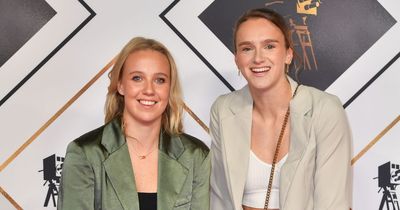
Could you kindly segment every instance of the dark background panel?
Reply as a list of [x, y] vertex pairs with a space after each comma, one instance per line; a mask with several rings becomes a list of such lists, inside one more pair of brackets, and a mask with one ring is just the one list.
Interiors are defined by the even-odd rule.
[[43, 0], [0, 0], [0, 67], [16, 52], [36, 33], [56, 14], [55, 10]]
[[[233, 46], [232, 35], [235, 21], [246, 9], [261, 7], [267, 7], [275, 10], [284, 16], [289, 21], [291, 18], [296, 25], [303, 25], [303, 18], [306, 17], [306, 24], [310, 33], [310, 37], [313, 47], [305, 49], [310, 58], [311, 53], [310, 49], [313, 49], [317, 66], [313, 64], [314, 59], [310, 59], [311, 68], [307, 70], [302, 69], [299, 79], [303, 83], [324, 90], [328, 87], [376, 42], [387, 31], [397, 22], [376, 0], [358, 0], [348, 1], [344, 0], [328, 1], [321, 1], [317, 11], [317, 15], [312, 15], [298, 14], [296, 10], [296, 5], [297, 1], [265, 1], [251, 0], [245, 1], [215, 0], [199, 17], [216, 36], [223, 42], [226, 47], [233, 51]], [[296, 45], [297, 43], [296, 51], [302, 59], [303, 53], [296, 35], [294, 32], [293, 37]]]

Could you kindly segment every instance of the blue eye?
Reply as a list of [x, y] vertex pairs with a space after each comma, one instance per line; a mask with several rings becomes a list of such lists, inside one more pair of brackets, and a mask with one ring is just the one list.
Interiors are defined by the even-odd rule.
[[159, 78], [155, 79], [155, 82], [158, 84], [162, 84], [166, 82], [166, 79], [164, 78]]
[[133, 76], [132, 79], [134, 81], [140, 81], [143, 79], [141, 77], [136, 75], [137, 76]]
[[271, 49], [275, 48], [275, 46], [270, 44], [268, 44], [264, 47], [267, 49]]
[[241, 51], [246, 52], [250, 51], [252, 48], [248, 47], [243, 47], [241, 50]]

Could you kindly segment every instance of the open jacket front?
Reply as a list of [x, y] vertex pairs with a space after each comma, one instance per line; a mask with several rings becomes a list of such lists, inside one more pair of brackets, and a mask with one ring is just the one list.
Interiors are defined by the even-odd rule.
[[[120, 209], [139, 210], [139, 204], [131, 162], [127, 145], [121, 130], [120, 120], [116, 119], [109, 123], [80, 137], [68, 145], [66, 157], [63, 166], [62, 177], [57, 209], [86, 209]], [[158, 172], [157, 207], [162, 210], [175, 209], [208, 209], [209, 203], [209, 181], [210, 165], [207, 146], [199, 140], [186, 134], [172, 137], [165, 132], [161, 131], [159, 147]]]
[[[302, 84], [298, 89], [296, 95], [290, 102], [290, 145], [287, 159], [281, 169], [280, 180], [280, 210], [348, 210], [351, 204], [351, 146], [352, 138], [347, 118], [340, 101], [337, 97]], [[218, 98], [211, 109], [210, 130], [212, 138], [211, 151], [212, 155], [211, 190], [211, 210], [220, 210], [224, 209], [237, 210], [242, 209], [242, 200], [248, 169], [251, 141], [251, 134], [253, 101], [248, 86]], [[292, 95], [298, 84], [288, 76], [291, 87]]]

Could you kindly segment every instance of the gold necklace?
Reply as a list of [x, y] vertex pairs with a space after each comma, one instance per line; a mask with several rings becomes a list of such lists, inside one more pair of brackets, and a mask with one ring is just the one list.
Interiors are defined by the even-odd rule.
[[[141, 160], [146, 159], [146, 157], [150, 155], [155, 149], [156, 148], [158, 147], [154, 146], [152, 146], [157, 144], [153, 144], [147, 152], [148, 153], [146, 153], [142, 155], [140, 155], [138, 151], [137, 151], [133, 145], [132, 144], [133, 151], [134, 149], [134, 154]], [[139, 140], [132, 136], [130, 136], [126, 134], [125, 135], [125, 136], [132, 139], [136, 141], [144, 147], [142, 143]]]
[[[156, 148], [158, 147], [156, 146], [151, 146], [149, 150], [146, 154], [142, 155], [141, 156], [137, 150], [133, 146], [132, 144], [132, 147], [134, 151], [134, 153], [139, 159], [140, 160], [146, 159], [146, 157], [150, 155], [155, 149]], [[125, 140], [126, 138], [130, 138], [136, 141], [143, 147], [145, 146], [136, 138], [127, 134], [126, 135], [125, 128], [126, 128], [124, 120], [123, 119], [121, 124], [123, 132], [125, 136]], [[155, 145], [157, 145], [156, 143]], [[135, 154], [136, 153], [138, 154]]]
[[[286, 112], [284, 117], [284, 121], [282, 125], [278, 139], [277, 145], [275, 151], [273, 160], [270, 174], [269, 179], [267, 191], [266, 198], [264, 206], [264, 209], [268, 209], [268, 206], [271, 192], [272, 188], [273, 176], [274, 176], [275, 166], [277, 161], [280, 148], [284, 134], [287, 123], [289, 119], [290, 113], [290, 103], [289, 105]], [[299, 85], [297, 85], [297, 86], [292, 97], [292, 98], [296, 95]]]

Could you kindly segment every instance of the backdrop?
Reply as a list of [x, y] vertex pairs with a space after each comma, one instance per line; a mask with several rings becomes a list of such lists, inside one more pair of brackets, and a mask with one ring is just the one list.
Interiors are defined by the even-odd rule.
[[184, 91], [186, 132], [199, 138], [209, 145], [208, 127], [210, 106], [217, 96], [241, 88], [245, 83], [243, 77], [238, 76], [232, 53], [232, 29], [234, 21], [245, 9], [256, 7], [272, 8], [283, 14], [290, 24], [297, 50], [304, 64], [301, 81], [336, 95], [341, 99], [348, 115], [354, 136], [354, 153], [352, 161], [354, 172], [353, 210], [400, 209], [397, 198], [400, 194], [397, 186], [400, 182], [400, 123], [400, 59], [400, 5], [397, 0], [334, 0], [286, 0], [282, 1], [262, 0], [233, 1], [229, 0], [154, 0], [150, 1], [130, 0], [0, 0], [0, 209], [55, 209], [60, 174], [67, 144], [84, 133], [102, 125], [104, 114], [103, 110], [108, 82], [107, 73], [113, 65], [113, 60], [121, 48], [134, 36], [143, 36], [159, 40], [169, 48], [176, 59]]

